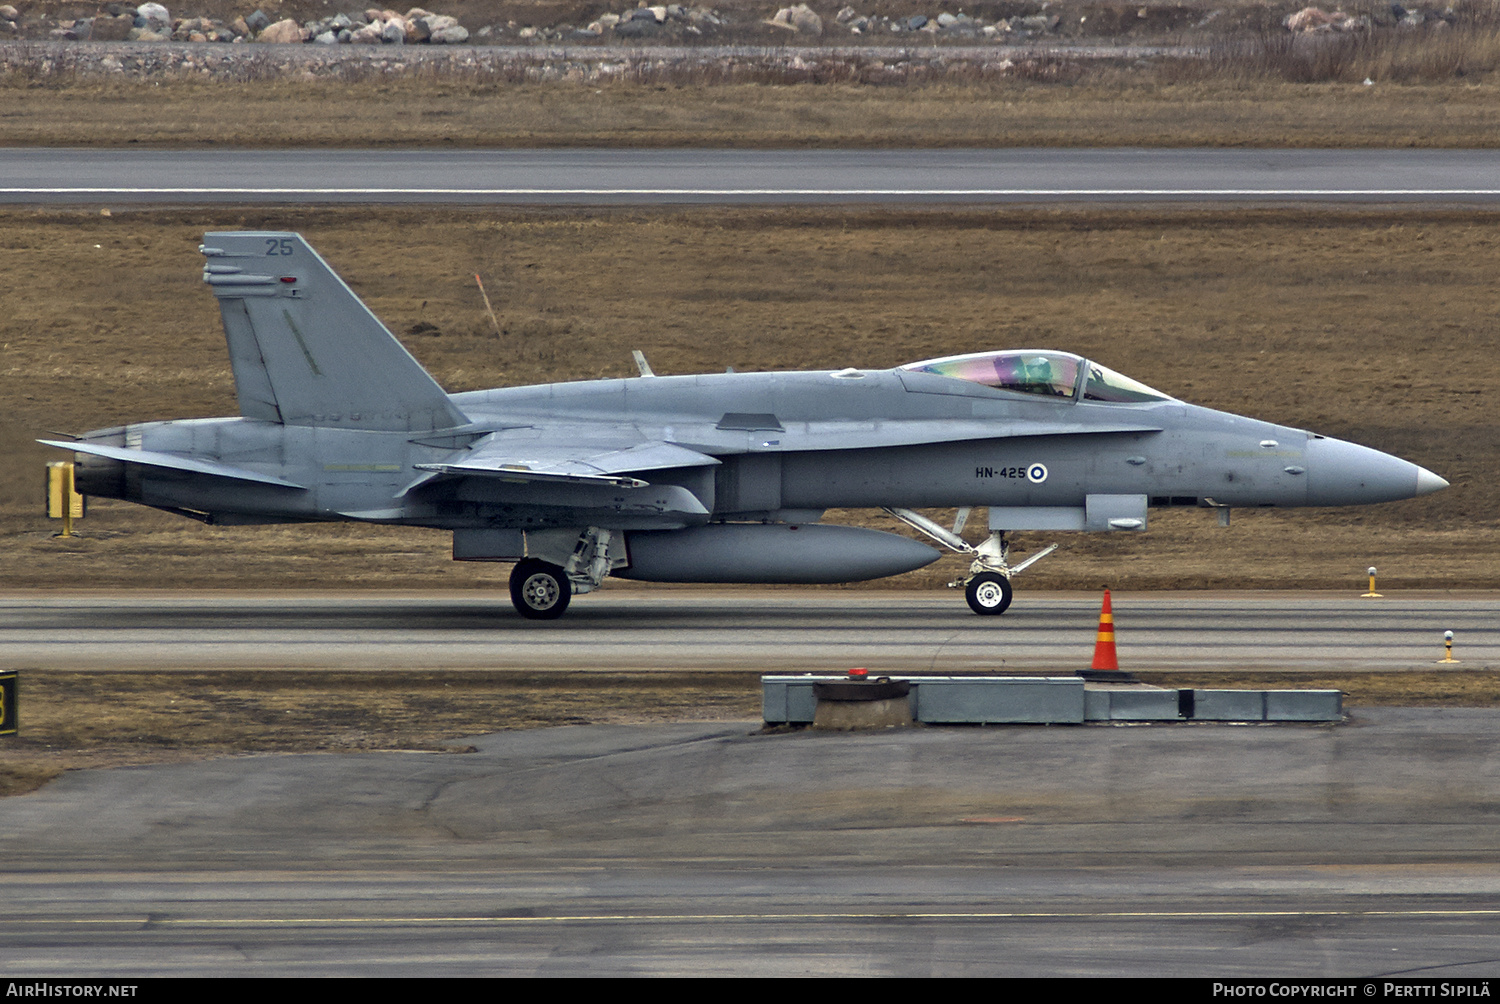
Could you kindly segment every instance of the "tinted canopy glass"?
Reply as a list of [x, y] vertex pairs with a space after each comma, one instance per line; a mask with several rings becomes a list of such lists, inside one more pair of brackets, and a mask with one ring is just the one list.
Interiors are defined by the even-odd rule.
[[948, 357], [911, 363], [900, 368], [907, 371], [931, 373], [1007, 391], [1060, 398], [1074, 399], [1082, 385], [1082, 400], [1109, 403], [1131, 403], [1171, 401], [1169, 396], [1099, 364], [1068, 353], [1030, 350], [1006, 350]]
[[1132, 379], [1089, 360], [1086, 364], [1087, 370], [1087, 380], [1084, 387], [1083, 400], [1090, 401], [1128, 403], [1174, 400], [1168, 396]]
[[1001, 351], [928, 360], [902, 366], [903, 370], [929, 373], [964, 380], [1002, 390], [1055, 397], [1070, 398], [1074, 396], [1083, 359], [1070, 354], [1044, 351]]

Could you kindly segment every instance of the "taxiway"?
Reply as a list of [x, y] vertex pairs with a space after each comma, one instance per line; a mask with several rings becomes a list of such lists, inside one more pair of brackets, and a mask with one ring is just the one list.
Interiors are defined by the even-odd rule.
[[1468, 977], [1500, 975], [1499, 713], [1489, 710], [1371, 709], [1344, 725], [930, 728], [857, 734], [755, 734], [754, 722], [543, 729], [478, 737], [473, 753], [264, 756], [68, 774], [35, 794], [0, 801], [0, 961], [11, 974], [122, 977], [156, 975], [970, 975]]

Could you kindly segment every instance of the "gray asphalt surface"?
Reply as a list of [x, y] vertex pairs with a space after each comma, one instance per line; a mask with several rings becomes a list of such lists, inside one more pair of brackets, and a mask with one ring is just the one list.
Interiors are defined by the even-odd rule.
[[0, 204], [403, 203], [587, 204], [948, 202], [955, 203], [1090, 201], [1367, 202], [1500, 203], [1500, 150], [1005, 149], [1001, 150], [801, 151], [650, 150], [372, 151], [349, 150], [211, 151], [0, 149]]
[[[1023, 583], [1009, 612], [997, 618], [972, 615], [958, 590], [902, 591], [610, 588], [576, 599], [562, 620], [530, 622], [514, 614], [501, 582], [493, 592], [414, 593], [232, 593], [0, 594], [0, 667], [317, 667], [340, 668], [476, 667], [641, 669], [840, 670], [859, 665], [885, 671], [1072, 671], [1091, 660], [1100, 610], [1099, 594], [1028, 592]], [[1430, 668], [1443, 656], [1442, 632], [1455, 631], [1455, 655], [1468, 670], [1500, 665], [1500, 596], [1406, 593], [1370, 601], [1355, 587], [1345, 593], [1114, 593], [1113, 604], [1119, 655], [1126, 669], [1376, 670]]]
[[1337, 726], [1098, 726], [926, 729], [857, 734], [751, 734], [755, 723], [549, 729], [479, 737], [476, 753], [271, 756], [69, 774], [37, 793], [0, 801], [0, 963], [9, 974], [126, 977], [142, 975], [727, 974], [1467, 977], [1500, 975], [1500, 757], [1500, 712], [1376, 709]]

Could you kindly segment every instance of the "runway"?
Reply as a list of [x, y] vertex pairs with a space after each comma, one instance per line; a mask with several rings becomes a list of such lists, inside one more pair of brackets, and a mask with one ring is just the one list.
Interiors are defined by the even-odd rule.
[[167, 975], [923, 975], [1463, 978], [1500, 976], [1500, 856], [1493, 806], [1500, 803], [1500, 714], [1490, 710], [1371, 709], [1344, 726], [1035, 726], [753, 735], [754, 723], [554, 728], [478, 737], [474, 753], [267, 756], [68, 774], [36, 794], [0, 800], [0, 958], [9, 973], [80, 978]]
[[[76, 595], [35, 592], [0, 594], [0, 668], [244, 667], [415, 668], [840, 670], [855, 666], [899, 672], [1072, 672], [1090, 661], [1099, 615], [1098, 594], [1027, 592], [1023, 584], [1011, 609], [999, 618], [974, 616], [958, 591], [610, 588], [576, 599], [563, 620], [530, 622], [515, 614], [502, 587], [493, 592], [401, 593], [136, 592]], [[1500, 665], [1500, 596], [1409, 593], [1372, 600], [1349, 593], [1115, 593], [1112, 601], [1121, 663], [1132, 669], [1387, 670], [1429, 668], [1442, 656], [1442, 632], [1454, 630], [1456, 654], [1466, 669]]]
[[0, 148], [0, 204], [104, 205], [410, 203], [599, 205], [903, 203], [1204, 202], [1490, 204], [1500, 201], [1500, 150], [1051, 149], [828, 151], [646, 150], [230, 150], [196, 151]]

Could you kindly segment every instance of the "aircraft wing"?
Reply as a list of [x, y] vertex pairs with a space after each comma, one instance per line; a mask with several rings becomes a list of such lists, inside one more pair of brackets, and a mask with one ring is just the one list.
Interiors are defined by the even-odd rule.
[[79, 441], [74, 442], [37, 440], [37, 442], [53, 447], [156, 468], [300, 490], [305, 490], [303, 486], [281, 478], [221, 463], [190, 458], [173, 454], [110, 446]]
[[441, 462], [415, 465], [418, 469], [442, 475], [492, 477], [511, 482], [566, 482], [615, 485], [622, 487], [643, 487], [650, 483], [632, 475], [662, 469], [716, 465], [721, 462], [705, 454], [659, 440], [596, 439], [592, 442], [571, 437], [556, 430], [526, 430], [526, 434], [495, 434]]

